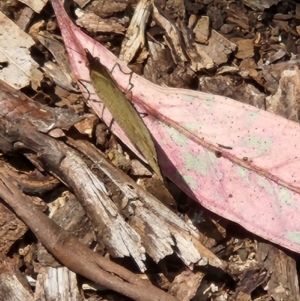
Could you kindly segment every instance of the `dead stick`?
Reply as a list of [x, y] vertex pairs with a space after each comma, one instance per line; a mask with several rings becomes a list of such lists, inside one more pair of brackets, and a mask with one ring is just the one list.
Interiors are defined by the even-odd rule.
[[32, 204], [31, 199], [22, 193], [13, 181], [0, 173], [0, 196], [15, 212], [18, 216], [32, 231], [51, 254], [59, 261], [71, 270], [89, 279], [110, 289], [118, 292], [137, 301], [177, 301], [179, 300], [155, 287], [148, 282], [138, 279], [137, 276], [129, 271], [126, 273], [131, 274], [130, 280], [135, 279], [135, 284], [129, 283], [99, 268], [106, 265], [109, 270], [125, 269], [93, 252], [78, 241], [77, 239], [61, 228], [53, 221], [45, 215], [36, 207]]

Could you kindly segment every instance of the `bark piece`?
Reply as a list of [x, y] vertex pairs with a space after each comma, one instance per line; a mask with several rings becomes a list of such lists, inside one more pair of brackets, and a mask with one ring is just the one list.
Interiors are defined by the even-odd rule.
[[51, 34], [46, 31], [40, 31], [37, 37], [40, 43], [46, 47], [50, 51], [54, 58], [56, 63], [49, 61], [45, 63], [44, 67], [47, 74], [53, 79], [56, 84], [69, 91], [78, 92], [78, 88], [76, 86], [76, 81], [68, 60], [65, 49], [62, 43], [60, 43], [56, 36]]
[[273, 297], [275, 301], [285, 300], [288, 301], [299, 300], [300, 296], [299, 291], [299, 282], [297, 268], [295, 259], [294, 259], [288, 255], [283, 251], [270, 244], [262, 242], [258, 244], [257, 257], [258, 262], [262, 264], [270, 271], [271, 277], [267, 287], [268, 294]]
[[208, 45], [199, 45], [199, 48], [205, 51], [207, 55], [211, 58], [216, 65], [220, 65], [227, 62], [228, 58], [229, 55], [236, 49], [236, 45], [214, 30], [213, 31], [212, 29], [210, 39], [209, 37]]
[[42, 105], [37, 102], [34, 102], [23, 93], [14, 89], [10, 87], [2, 81], [0, 81], [0, 116], [5, 117], [9, 120], [13, 120], [17, 118], [23, 118], [31, 122], [38, 127], [39, 131], [44, 132], [48, 132], [55, 128], [68, 128], [85, 117], [81, 116], [74, 115], [74, 111], [60, 108], [55, 108], [47, 107]]
[[1, 203], [0, 204], [0, 252], [4, 253], [5, 254], [9, 251], [12, 245], [26, 233], [27, 229], [26, 225], [11, 212], [6, 206]]
[[[169, 71], [174, 69], [175, 65], [170, 54], [169, 48], [164, 47], [164, 45], [148, 41], [148, 48], [150, 56], [148, 59], [144, 69], [144, 74], [145, 78], [149, 79], [154, 83], [164, 86], [169, 80]], [[161, 62], [158, 64], [154, 64], [154, 62]]]
[[206, 44], [207, 44], [209, 37], [209, 17], [205, 16], [202, 16], [197, 22], [197, 23], [193, 31], [195, 34], [195, 41], [199, 43]]
[[80, 133], [89, 137], [90, 138], [92, 138], [94, 129], [98, 123], [99, 122], [99, 118], [96, 116], [91, 114], [87, 114], [85, 119], [82, 120], [75, 124], [74, 126], [78, 131]]
[[33, 294], [29, 285], [27, 281], [15, 265], [11, 259], [7, 258], [2, 254], [0, 254], [0, 288], [1, 294], [0, 296], [1, 300], [10, 301], [20, 300], [25, 301], [33, 301]]
[[233, 78], [227, 75], [225, 76], [217, 75], [219, 76], [209, 77], [206, 76], [201, 78], [201, 89], [203, 92], [207, 92], [215, 94], [221, 93], [223, 96], [230, 97], [241, 102], [246, 103], [252, 105], [261, 109], [265, 109], [265, 94], [262, 93], [252, 85], [242, 82], [235, 82]]
[[195, 71], [200, 71], [204, 69], [208, 69], [206, 70], [212, 69], [215, 65], [214, 61], [213, 60], [209, 54], [202, 48], [202, 45], [196, 44], [195, 43], [194, 49], [192, 48], [190, 48], [187, 50], [192, 61], [191, 66], [190, 68]]
[[21, 14], [16, 23], [20, 28], [21, 29], [25, 31], [29, 25], [34, 16], [34, 11], [29, 7], [24, 7], [24, 9], [22, 9]]
[[295, 57], [290, 60], [284, 62], [280, 62], [276, 64], [266, 65], [261, 66], [260, 69], [261, 69], [260, 73], [265, 82], [264, 84], [264, 88], [268, 90], [270, 93], [274, 94], [277, 92], [280, 79], [284, 71], [294, 67], [295, 66], [300, 67], [300, 59], [296, 57]]
[[[21, 173], [8, 164], [0, 161], [0, 168], [8, 175], [15, 179], [18, 184], [23, 192], [30, 195], [40, 196], [54, 189], [60, 185], [59, 180], [49, 175], [45, 175], [36, 169], [36, 170], [26, 173]], [[1, 148], [1, 142], [0, 144], [0, 150]]]
[[[8, 18], [1, 12], [0, 13], [1, 30], [2, 29], [0, 37], [0, 62], [4, 66], [0, 71], [0, 78], [12, 87], [17, 89], [25, 87], [31, 82], [35, 90], [39, 87], [42, 77], [42, 73], [38, 70], [39, 66], [32, 58], [28, 49], [34, 45], [34, 40], [26, 33], [19, 28], [13, 21]], [[41, 1], [38, 1], [38, 3], [45, 4]]]
[[23, 0], [21, 1], [19, 2], [21, 2], [28, 6], [37, 13], [40, 13], [46, 4], [48, 2], [44, 0], [39, 1]]
[[128, 1], [124, 1], [114, 0], [108, 2], [107, 0], [101, 0], [97, 1], [93, 1], [87, 8], [87, 12], [92, 12], [98, 15], [103, 18], [106, 18], [123, 11], [127, 8], [128, 4]]
[[112, 19], [103, 19], [94, 13], [90, 13], [82, 11], [77, 9], [76, 12], [77, 17], [78, 15], [78, 19], [76, 20], [76, 24], [92, 33], [102, 32], [103, 33], [111, 33], [122, 34], [125, 32], [125, 28], [123, 24], [120, 23], [120, 20], [111, 18]]
[[39, 269], [37, 278], [36, 287], [34, 295], [34, 300], [44, 301], [49, 300], [79, 301], [84, 300], [79, 291], [78, 286], [76, 274], [65, 267], [54, 268], [52, 267], [44, 267]]
[[176, 276], [169, 289], [169, 290], [172, 294], [173, 295], [177, 296], [178, 299], [184, 301], [188, 301], [192, 299], [196, 295], [198, 287], [200, 286], [201, 282], [205, 275], [204, 273], [198, 272], [185, 271], [180, 274], [181, 275]]
[[131, 165], [131, 175], [136, 176], [148, 176], [148, 177], [152, 175], [150, 171], [139, 161], [135, 159], [134, 159], [130, 161]]
[[254, 41], [251, 39], [235, 38], [230, 40], [237, 45], [237, 52], [235, 53], [235, 57], [239, 59], [241, 59], [250, 58], [254, 56]]
[[281, 76], [278, 87], [277, 91], [274, 95], [266, 97], [267, 103], [267, 110], [271, 112], [297, 122], [299, 122], [300, 118], [299, 114], [300, 110], [300, 102], [299, 98], [300, 92], [300, 72], [298, 67], [294, 66], [288, 70], [284, 70], [281, 74]]
[[262, 11], [266, 9], [271, 7], [272, 5], [276, 5], [281, 0], [263, 0], [259, 1], [255, 0], [244, 0], [243, 3], [248, 6], [254, 10]]
[[243, 60], [242, 60], [239, 66], [240, 71], [239, 74], [245, 79], [252, 78], [260, 85], [264, 85], [264, 80], [263, 80], [261, 72], [260, 73], [258, 69], [257, 71], [257, 65], [254, 59], [252, 58], [247, 58]]
[[169, 19], [166, 18], [158, 8], [156, 5], [153, 5], [153, 18], [157, 23], [160, 26], [165, 29], [166, 35], [164, 38], [165, 42], [168, 46], [170, 48], [173, 59], [176, 64], [184, 62], [188, 61], [187, 60], [187, 59], [184, 48], [183, 47], [182, 38], [180, 34], [179, 30], [175, 23]]
[[145, 30], [150, 14], [151, 5], [151, 1], [147, 0], [141, 0], [136, 7], [135, 12], [132, 18], [129, 26], [126, 33], [125, 38], [122, 43], [120, 54], [120, 59], [127, 63], [131, 62], [134, 57], [138, 51], [144, 47], [145, 43]]

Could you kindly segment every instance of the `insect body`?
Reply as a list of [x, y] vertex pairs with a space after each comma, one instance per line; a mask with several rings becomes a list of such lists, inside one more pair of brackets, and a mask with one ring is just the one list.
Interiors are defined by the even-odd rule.
[[163, 179], [158, 163], [157, 152], [150, 133], [148, 129], [141, 118], [138, 113], [122, 91], [120, 89], [118, 85], [105, 66], [101, 64], [98, 58], [94, 58], [88, 50], [86, 50], [87, 56], [90, 66], [90, 74], [95, 91], [112, 115], [114, 119], [119, 125], [130, 140], [142, 154], [148, 162], [151, 167], [161, 180]]

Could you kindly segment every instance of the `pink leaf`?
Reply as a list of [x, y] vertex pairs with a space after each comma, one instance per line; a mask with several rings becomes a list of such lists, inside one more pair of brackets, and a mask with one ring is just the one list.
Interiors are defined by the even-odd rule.
[[[132, 101], [138, 111], [149, 114], [144, 120], [155, 140], [162, 172], [191, 197], [208, 209], [243, 226], [250, 231], [264, 238], [300, 253], [300, 223], [299, 219], [300, 205], [300, 162], [298, 152], [300, 148], [300, 128], [298, 124], [275, 115], [224, 97], [195, 91], [161, 87], [157, 86], [134, 74], [131, 81], [134, 87]], [[110, 71], [117, 63], [121, 65], [122, 72], [118, 67], [114, 68], [113, 76], [123, 90], [127, 89], [129, 78], [125, 74], [131, 71], [104, 47], [80, 31], [69, 19], [58, 0], [52, 0], [53, 5], [71, 61], [74, 72], [79, 79], [89, 80], [89, 72], [87, 68], [83, 48], [87, 48], [95, 56], [99, 56], [101, 61]], [[119, 127], [114, 123], [113, 130], [133, 151], [137, 152]], [[102, 105], [98, 100], [88, 102], [101, 117]], [[105, 109], [104, 121], [110, 124], [111, 116]], [[91, 98], [96, 100], [95, 92], [89, 87]], [[86, 88], [82, 87], [83, 94], [87, 97]]]

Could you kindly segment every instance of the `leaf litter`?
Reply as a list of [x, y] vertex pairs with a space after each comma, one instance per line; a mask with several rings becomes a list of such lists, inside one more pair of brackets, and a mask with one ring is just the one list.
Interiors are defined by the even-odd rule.
[[[144, 120], [155, 140], [163, 173], [191, 197], [207, 208], [223, 217], [236, 222], [256, 234], [292, 250], [298, 251], [297, 232], [298, 181], [297, 176], [297, 124], [229, 99], [209, 94], [154, 86], [134, 74], [132, 81], [134, 87], [132, 101], [138, 112], [148, 113]], [[270, 39], [261, 38], [263, 25], [258, 22], [253, 32], [249, 24], [250, 16], [266, 13], [253, 10], [233, 2], [227, 9], [226, 21], [215, 6], [201, 7], [201, 4], [168, 8], [174, 15], [189, 16], [192, 25], [192, 16], [206, 8], [206, 15], [210, 18], [212, 26], [219, 36], [212, 34], [203, 40], [209, 47], [197, 47], [196, 55], [191, 57], [192, 69], [204, 72], [199, 77], [199, 89], [206, 93], [211, 86], [214, 92], [263, 108], [265, 97], [259, 85], [267, 91], [277, 92], [272, 104], [272, 111], [298, 122], [295, 84], [298, 78], [297, 57], [291, 57], [291, 36], [297, 36], [291, 27], [279, 22], [290, 8], [278, 5], [273, 21], [276, 26]], [[234, 239], [240, 235], [221, 222], [218, 217], [211, 215], [200, 217], [190, 215], [195, 223], [203, 226], [203, 220], [211, 220], [223, 238], [227, 236], [227, 244], [222, 244], [220, 238], [211, 247], [219, 257], [226, 260], [231, 257], [229, 272], [239, 286], [234, 292], [223, 288], [223, 282], [218, 279], [210, 280], [208, 271], [206, 281], [195, 275], [194, 289], [200, 286], [205, 292], [204, 298], [218, 299], [221, 292], [224, 299], [249, 298], [257, 299], [260, 290], [268, 283], [268, 288], [264, 295], [271, 294], [290, 300], [274, 283], [284, 283], [282, 287], [288, 287], [293, 293], [290, 301], [298, 297], [298, 289], [288, 279], [296, 277], [295, 262], [276, 247], [260, 242]], [[159, 63], [149, 59], [145, 63], [144, 69], [161, 85], [180, 87], [195, 83], [195, 75], [181, 63], [183, 56], [176, 56], [181, 48], [188, 52], [191, 42], [182, 34], [186, 46], [181, 46], [174, 37], [165, 40], [165, 46], [160, 48]], [[94, 41], [82, 36], [80, 32], [73, 29], [72, 33], [88, 48], [110, 71], [117, 61], [106, 49], [96, 45]], [[85, 63], [76, 71], [74, 61], [82, 61], [84, 54], [76, 46], [64, 41], [73, 56], [73, 69], [77, 78], [89, 80], [88, 73], [84, 73]], [[155, 42], [162, 33], [154, 30], [148, 33], [152, 40], [136, 54], [136, 61], [140, 62], [148, 55], [155, 57]], [[293, 267], [283, 280], [275, 268], [265, 263], [266, 254], [272, 254], [273, 259]], [[112, 74], [119, 86], [125, 91], [129, 82], [123, 72], [116, 70]], [[112, 131], [131, 149], [130, 143], [114, 122]], [[221, 34], [227, 56], [216, 55], [218, 47], [213, 41], [220, 41]], [[285, 47], [273, 41], [277, 34], [287, 35]], [[213, 52], [209, 64], [198, 65], [205, 51], [207, 57]], [[98, 115], [103, 109], [94, 101], [89, 102]], [[244, 38], [230, 37], [235, 31], [242, 29]], [[104, 110], [106, 123], [111, 121], [108, 110]], [[253, 46], [260, 56], [254, 60], [254, 51], [248, 48]], [[233, 61], [226, 61], [234, 52], [238, 54]], [[186, 32], [182, 22], [177, 24], [182, 33]], [[169, 284], [170, 291], [181, 300], [181, 293], [176, 294]], [[109, 38], [104, 34], [102, 42], [108, 44]], [[237, 270], [240, 266], [249, 267], [243, 272]], [[120, 61], [121, 69], [127, 73], [126, 67]], [[191, 212], [196, 211], [194, 205], [189, 204]], [[247, 40], [244, 44], [242, 38], [252, 39], [252, 44]], [[233, 44], [238, 45], [238, 52], [234, 50]], [[95, 93], [90, 90], [91, 98], [95, 98]], [[213, 285], [219, 285], [215, 294]], [[223, 75], [210, 76], [215, 72]], [[219, 57], [223, 59], [222, 63], [218, 62]], [[227, 66], [218, 66], [227, 62]], [[244, 232], [243, 236], [252, 236]], [[257, 258], [253, 260], [253, 251]], [[236, 68], [229, 68], [230, 63]], [[294, 103], [286, 101], [290, 98]], [[228, 240], [232, 234], [233, 240]], [[174, 23], [169, 25], [174, 28]]]

